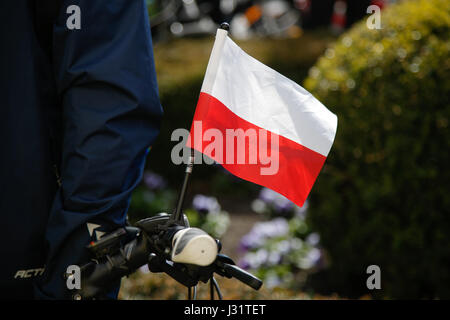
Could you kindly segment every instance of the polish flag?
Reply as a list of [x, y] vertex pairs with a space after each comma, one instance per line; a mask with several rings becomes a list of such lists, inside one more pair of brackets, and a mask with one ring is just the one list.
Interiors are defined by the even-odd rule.
[[[299, 206], [303, 205], [324, 163], [333, 143], [337, 127], [337, 117], [302, 87], [248, 55], [229, 38], [226, 30], [218, 29], [196, 109], [187, 146], [205, 154], [219, 163], [231, 173], [243, 179], [269, 188], [283, 195]], [[205, 140], [213, 142], [222, 136], [227, 139], [230, 133], [239, 129], [257, 134], [257, 139], [247, 138], [233, 148], [227, 147], [225, 142], [217, 143], [213, 149]], [[235, 153], [245, 151], [245, 159], [255, 159], [255, 151], [258, 155], [256, 162], [230, 161], [240, 156]], [[268, 154], [279, 163], [272, 164], [272, 171], [268, 167]]]

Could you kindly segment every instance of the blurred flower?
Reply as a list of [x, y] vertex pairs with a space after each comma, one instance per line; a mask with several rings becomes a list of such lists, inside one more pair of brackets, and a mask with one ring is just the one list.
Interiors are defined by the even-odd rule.
[[279, 217], [272, 220], [268, 222], [261, 222], [256, 224], [254, 228], [255, 232], [259, 233], [263, 236], [267, 238], [271, 238], [279, 236], [283, 236], [287, 234], [289, 230], [289, 226], [287, 220], [284, 218]]
[[259, 249], [255, 254], [255, 258], [258, 263], [261, 264], [265, 263], [267, 261], [269, 254], [268, 250], [267, 250], [263, 248], [261, 249]]
[[208, 213], [206, 217], [206, 221], [202, 225], [202, 229], [211, 235], [215, 237], [219, 238], [224, 235], [227, 230], [229, 226], [230, 222], [229, 214], [224, 211], [218, 212], [220, 211], [213, 211]]
[[312, 233], [307, 236], [306, 241], [309, 245], [314, 246], [318, 245], [320, 240], [320, 237], [318, 233]]
[[272, 220], [267, 222], [260, 222], [255, 224], [249, 233], [244, 236], [241, 240], [240, 245], [241, 249], [247, 250], [262, 246], [266, 239], [275, 237], [279, 236], [283, 236], [287, 234], [289, 230], [289, 226], [287, 220], [283, 218], [276, 218]]
[[240, 244], [240, 248], [244, 251], [262, 246], [266, 239], [275, 237], [279, 236], [283, 236], [287, 234], [289, 230], [289, 225], [285, 218], [277, 218], [270, 221], [264, 222], [259, 222], [255, 224], [248, 234], [242, 237]]
[[306, 256], [303, 257], [299, 259], [298, 264], [300, 268], [305, 269], [309, 269], [315, 266], [320, 260], [321, 256], [321, 252], [318, 248], [313, 248], [307, 252]]
[[205, 213], [214, 212], [218, 212], [222, 209], [221, 208], [216, 198], [214, 197], [209, 197], [204, 195], [198, 194], [193, 198], [193, 202], [192, 202], [194, 209], [195, 209], [201, 212], [207, 212]]
[[280, 285], [282, 281], [281, 280], [279, 276], [275, 273], [270, 273], [266, 276], [265, 281], [265, 286], [268, 288], [273, 288]]
[[240, 247], [241, 251], [245, 251], [261, 246], [264, 242], [265, 239], [259, 234], [255, 232], [251, 232], [242, 237], [242, 238], [240, 242]]
[[244, 257], [240, 259], [237, 264], [239, 267], [245, 270], [246, 270], [250, 269], [250, 265], [249, 261], [245, 258], [247, 257]]
[[156, 190], [163, 189], [167, 186], [167, 182], [166, 181], [162, 176], [152, 172], [148, 171], [144, 173], [144, 178], [143, 176], [144, 183], [148, 189], [152, 190]]
[[266, 188], [262, 188], [259, 194], [259, 199], [260, 199], [266, 203], [272, 203], [276, 199], [279, 194], [270, 189]]
[[252, 209], [256, 212], [267, 214], [272, 220], [256, 223], [246, 235], [241, 238], [240, 247], [243, 256], [238, 263], [244, 269], [254, 270], [264, 281], [267, 287], [283, 286], [288, 287], [299, 285], [299, 279], [305, 279], [308, 273], [320, 268], [322, 259], [321, 251], [315, 247], [319, 244], [320, 236], [316, 233], [309, 233], [309, 228], [305, 219], [308, 208], [307, 200], [301, 208], [282, 195], [268, 188], [262, 188], [257, 199], [252, 202]]
[[275, 209], [278, 211], [287, 211], [293, 209], [295, 205], [288, 199], [281, 195], [274, 201], [274, 203]]
[[266, 188], [262, 188], [260, 192], [259, 197], [252, 205], [252, 209], [256, 212], [260, 213], [266, 210], [268, 205], [272, 207], [277, 213], [290, 212], [288, 211], [294, 210], [296, 211], [300, 208], [291, 201], [284, 196], [270, 189]]
[[259, 199], [255, 199], [251, 204], [252, 210], [258, 213], [263, 213], [267, 207], [264, 201], [263, 201]]
[[230, 218], [228, 212], [221, 210], [221, 206], [216, 198], [198, 194], [193, 199], [191, 209], [186, 210], [191, 226], [200, 228], [215, 238], [219, 238], [223, 236], [227, 230], [230, 224]]
[[265, 264], [269, 256], [269, 252], [265, 249], [262, 248], [255, 252], [251, 252], [245, 255], [245, 257], [241, 259], [242, 260], [237, 264], [246, 269], [257, 269], [263, 265], [264, 264]]
[[268, 266], [273, 266], [277, 265], [281, 262], [282, 258], [282, 254], [280, 252], [276, 251], [271, 251], [268, 256], [267, 261]]
[[302, 240], [298, 238], [292, 238], [290, 241], [290, 247], [294, 250], [300, 250], [304, 247], [302, 246], [304, 245]]
[[277, 250], [280, 254], [284, 254], [288, 253], [291, 249], [291, 248], [290, 244], [288, 240], [284, 240], [280, 242], [279, 241], [277, 248]]

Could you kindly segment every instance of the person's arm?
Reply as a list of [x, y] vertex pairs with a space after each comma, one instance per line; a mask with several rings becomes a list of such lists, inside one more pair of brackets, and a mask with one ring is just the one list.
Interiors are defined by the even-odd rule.
[[[86, 257], [85, 245], [91, 240], [87, 223], [102, 225], [92, 234], [95, 240], [96, 231], [108, 231], [125, 224], [131, 193], [141, 179], [147, 151], [158, 135], [162, 112], [158, 94], [149, 23], [144, 0], [64, 0], [54, 30], [53, 60], [57, 89], [61, 100], [63, 133], [62, 154], [60, 171], [62, 184], [57, 194], [49, 219], [46, 234], [49, 250], [45, 275], [36, 288], [37, 298], [70, 298], [71, 292], [67, 289], [63, 275], [68, 265], [81, 263]], [[81, 29], [69, 30], [65, 24], [69, 15], [66, 11], [69, 5], [78, 5], [81, 10]]]

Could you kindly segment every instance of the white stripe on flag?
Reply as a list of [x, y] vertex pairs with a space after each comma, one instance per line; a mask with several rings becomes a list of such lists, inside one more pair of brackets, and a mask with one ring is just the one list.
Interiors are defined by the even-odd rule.
[[227, 32], [219, 28], [203, 84], [202, 91], [216, 98], [235, 114], [247, 121], [289, 139], [327, 157], [333, 143], [337, 127], [337, 117], [306, 90], [294, 82], [248, 55], [241, 49], [227, 36]]

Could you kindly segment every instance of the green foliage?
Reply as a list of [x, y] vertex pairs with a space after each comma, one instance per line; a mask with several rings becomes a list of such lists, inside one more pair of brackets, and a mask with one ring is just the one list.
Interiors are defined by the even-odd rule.
[[332, 267], [313, 278], [311, 285], [324, 291], [333, 291], [350, 296], [360, 296], [369, 292], [366, 287], [366, 267], [372, 264], [380, 265], [382, 275], [382, 288], [374, 295], [390, 298], [450, 298], [450, 201], [449, 192], [450, 172], [447, 168], [449, 162], [450, 132], [448, 126], [450, 111], [450, 2], [446, 0], [415, 0], [393, 5], [382, 11], [382, 30], [369, 30], [364, 20], [342, 35], [310, 71], [303, 85], [338, 116], [339, 121], [336, 139], [326, 164], [313, 190], [309, 218], [312, 226], [321, 236], [321, 243], [329, 251]]
[[128, 213], [129, 218], [131, 222], [135, 222], [142, 219], [161, 213], [171, 213], [175, 204], [176, 195], [175, 191], [171, 189], [161, 190], [150, 190], [144, 186], [140, 186], [133, 192], [130, 209]]

